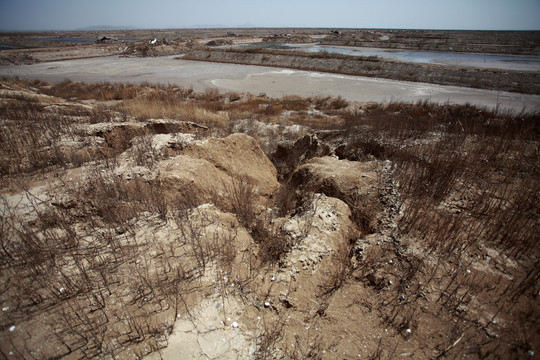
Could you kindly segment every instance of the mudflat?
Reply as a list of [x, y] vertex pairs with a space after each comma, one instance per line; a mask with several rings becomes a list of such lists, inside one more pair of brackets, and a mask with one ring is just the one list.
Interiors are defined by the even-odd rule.
[[[431, 101], [435, 103], [470, 104], [490, 108], [537, 111], [540, 107], [540, 97], [537, 86], [538, 71], [492, 71], [471, 67], [458, 67], [454, 64], [431, 66], [377, 59], [374, 63], [332, 54], [313, 55], [301, 59], [299, 54], [290, 56], [271, 49], [282, 44], [318, 44], [322, 45], [386, 49], [390, 51], [402, 50], [538, 56], [540, 45], [540, 32], [516, 32], [434, 31], [347, 29], [269, 29], [196, 29], [69, 32], [48, 33], [0, 34], [0, 44], [8, 48], [0, 51], [0, 76], [17, 77], [57, 82], [68, 79], [89, 82], [116, 82], [173, 84], [202, 91], [208, 88], [216, 88], [223, 92], [236, 91], [279, 97], [286, 95], [315, 96], [340, 96], [348, 100], [363, 102], [418, 101]], [[225, 44], [238, 45], [260, 43], [271, 47], [264, 49], [251, 49], [245, 53], [225, 54], [209, 44]]]
[[203, 91], [207, 88], [214, 87], [224, 92], [231, 91], [258, 93], [265, 93], [273, 98], [288, 95], [313, 96], [340, 96], [348, 100], [364, 102], [384, 102], [397, 101], [412, 102], [428, 100], [437, 103], [472, 104], [492, 108], [496, 107], [518, 111], [540, 109], [540, 96], [460, 87], [401, 81], [335, 74], [246, 65], [213, 63], [183, 60], [177, 56], [140, 58], [134, 57], [124, 58], [114, 56], [70, 60], [24, 65], [14, 65], [0, 66], [0, 75], [56, 82], [68, 79], [89, 82], [127, 82], [138, 83], [145, 82], [171, 84]]

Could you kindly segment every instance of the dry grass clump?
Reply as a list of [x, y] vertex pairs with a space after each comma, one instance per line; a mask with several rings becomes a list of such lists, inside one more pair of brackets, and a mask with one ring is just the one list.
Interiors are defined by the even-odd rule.
[[[224, 270], [234, 259], [234, 231], [217, 232], [212, 229], [217, 220], [196, 207], [198, 202], [187, 193], [173, 200], [166, 196], [159, 177], [150, 183], [140, 178], [127, 181], [115, 175], [112, 168], [94, 168], [82, 184], [68, 183], [64, 197], [45, 204], [25, 189], [35, 219], [28, 221], [9, 198], [1, 197], [0, 230], [0, 266], [4, 285], [1, 297], [3, 310], [0, 314], [0, 322], [5, 334], [0, 341], [0, 351], [5, 356], [25, 357], [38, 351], [46, 358], [69, 356], [91, 358], [114, 357], [139, 358], [167, 346], [175, 321], [191, 311], [190, 295], [200, 289], [200, 279], [212, 262], [219, 261]], [[29, 326], [37, 322], [44, 321], [38, 326]], [[7, 331], [15, 323], [17, 328]]]
[[[2, 274], [12, 280], [5, 283], [2, 297], [4, 309], [0, 320], [4, 329], [15, 323], [18, 327], [7, 334], [0, 342], [0, 347], [5, 357], [9, 353], [22, 358], [38, 351], [46, 358], [62, 356], [89, 357], [115, 356], [125, 352], [140, 356], [164, 346], [180, 307], [180, 288], [189, 276], [185, 274], [179, 262], [169, 262], [174, 253], [148, 257], [148, 251], [155, 246], [149, 238], [136, 237], [134, 222], [122, 222], [122, 227], [132, 224], [130, 231], [120, 230], [114, 226], [104, 226], [88, 217], [89, 222], [81, 221], [79, 213], [73, 213], [78, 207], [76, 202], [71, 205], [67, 203], [55, 210], [45, 208], [35, 201], [32, 205], [38, 219], [33, 223], [26, 223], [7, 199], [2, 199]], [[24, 324], [38, 316], [44, 319], [43, 325], [33, 327]], [[107, 189], [101, 193], [99, 200], [103, 201], [113, 194]], [[85, 223], [86, 229], [80, 227]]]
[[258, 260], [261, 265], [274, 264], [278, 262], [289, 250], [292, 244], [282, 230], [277, 222], [275, 222], [275, 214], [269, 213], [261, 208], [259, 204], [259, 195], [256, 189], [247, 177], [238, 175], [234, 177], [230, 184], [223, 184], [226, 194], [225, 198], [215, 199], [220, 207], [235, 214], [240, 223], [247, 229], [253, 239], [258, 245]]
[[76, 147], [66, 145], [76, 140], [73, 118], [84, 119], [97, 114], [82, 107], [65, 108], [60, 106], [46, 106], [36, 98], [27, 94], [19, 95], [8, 95], [0, 106], [0, 113], [2, 130], [0, 134], [0, 173], [4, 175], [31, 172], [51, 167], [73, 164], [77, 166], [97, 156], [91, 149], [85, 149], [80, 146]]
[[[460, 341], [445, 352], [482, 355], [511, 352], [534, 346], [530, 337], [519, 335], [518, 328], [525, 327], [531, 329], [538, 327], [538, 312], [528, 310], [536, 297], [537, 287], [529, 279], [539, 276], [538, 259], [537, 215], [540, 211], [538, 161], [537, 150], [540, 132], [540, 117], [536, 114], [514, 114], [485, 111], [469, 106], [438, 106], [427, 103], [378, 105], [370, 107], [363, 114], [346, 117], [349, 126], [353, 126], [354, 132], [341, 156], [357, 160], [367, 159], [390, 160], [393, 165], [392, 177], [397, 181], [401, 204], [391, 205], [402, 212], [398, 222], [398, 230], [392, 234], [407, 265], [399, 276], [412, 279], [403, 283], [422, 282], [421, 292], [439, 291], [436, 309], [439, 315], [452, 316], [481, 304], [482, 309], [496, 314], [489, 320], [503, 322], [515, 332], [500, 329], [500, 336], [511, 345], [503, 351], [490, 336], [470, 330], [462, 330]], [[400, 331], [420, 326], [417, 321], [421, 301], [416, 300], [406, 306], [395, 299], [389, 301], [396, 306], [388, 315], [388, 321]], [[494, 276], [491, 272], [474, 271], [486, 257], [503, 268], [503, 273], [520, 280], [509, 282], [501, 275]], [[412, 257], [413, 249], [419, 249], [437, 258], [436, 265], [427, 257]], [[371, 277], [372, 284], [384, 284], [384, 278]], [[514, 261], [520, 265], [512, 270], [507, 263]], [[483, 345], [478, 345], [478, 336], [485, 337]], [[480, 329], [493, 326], [490, 321]], [[432, 274], [426, 278], [421, 273]]]

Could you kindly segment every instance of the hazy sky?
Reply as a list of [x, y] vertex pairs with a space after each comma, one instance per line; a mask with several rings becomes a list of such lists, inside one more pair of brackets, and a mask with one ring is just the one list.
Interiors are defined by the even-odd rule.
[[175, 0], [0, 0], [0, 30], [59, 30], [83, 28], [97, 25], [118, 26], [128, 26], [140, 28], [177, 28], [199, 26], [220, 26], [231, 27], [242, 26], [265, 27], [322, 27], [452, 29], [509, 30], [540, 30], [540, 0]]

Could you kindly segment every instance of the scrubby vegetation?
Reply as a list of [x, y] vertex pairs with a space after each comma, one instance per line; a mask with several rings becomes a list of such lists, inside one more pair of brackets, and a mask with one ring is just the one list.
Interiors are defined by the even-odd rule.
[[[2, 358], [137, 358], [162, 352], [172, 341], [179, 323], [195, 318], [202, 298], [220, 298], [224, 328], [237, 328], [226, 313], [240, 317], [240, 332], [246, 339], [246, 358], [423, 358], [532, 358], [540, 352], [540, 250], [540, 160], [539, 156], [540, 114], [514, 113], [447, 104], [355, 104], [339, 98], [272, 98], [211, 90], [201, 93], [177, 87], [148, 84], [91, 84], [67, 82], [56, 84], [2, 79], [0, 91], [0, 170], [1, 180], [0, 235], [0, 354]], [[231, 311], [226, 299], [239, 299]]]

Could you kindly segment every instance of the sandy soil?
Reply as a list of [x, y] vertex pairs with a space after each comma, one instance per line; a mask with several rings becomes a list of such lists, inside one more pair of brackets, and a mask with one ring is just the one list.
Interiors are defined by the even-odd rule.
[[[200, 94], [169, 87], [64, 84], [57, 87], [42, 83], [3, 79], [0, 84], [2, 122], [0, 204], [0, 359], [222, 359], [342, 359], [531, 358], [540, 351], [539, 334], [537, 222], [539, 185], [536, 130], [522, 126], [537, 120], [538, 116], [506, 117], [458, 106], [348, 104], [341, 99], [271, 99], [241, 94], [219, 96], [212, 91]], [[134, 69], [151, 79], [157, 68], [164, 73], [200, 76], [187, 62], [170, 59], [171, 65], [156, 67], [155, 59], [108, 59], [85, 76], [107, 80]], [[247, 69], [203, 63], [208, 80], [223, 75], [226, 69]], [[282, 74], [292, 84], [299, 81], [291, 71]], [[61, 69], [69, 61], [41, 65]], [[247, 75], [231, 71], [238, 81]]]
[[493, 108], [508, 108], [516, 111], [540, 109], [540, 96], [527, 95], [486, 90], [399, 81], [305, 71], [289, 70], [268, 67], [210, 63], [193, 61], [179, 60], [173, 56], [154, 58], [130, 58], [108, 57], [70, 60], [17, 66], [13, 65], [0, 66], [0, 75], [57, 82], [67, 79], [92, 82], [150, 82], [175, 84], [201, 91], [209, 87], [215, 87], [222, 91], [238, 91], [256, 93], [265, 93], [269, 96], [276, 97], [287, 95], [314, 96], [341, 96], [349, 100], [365, 102], [378, 102], [401, 101], [411, 102], [427, 100], [442, 103], [446, 102], [460, 104], [468, 103]]

